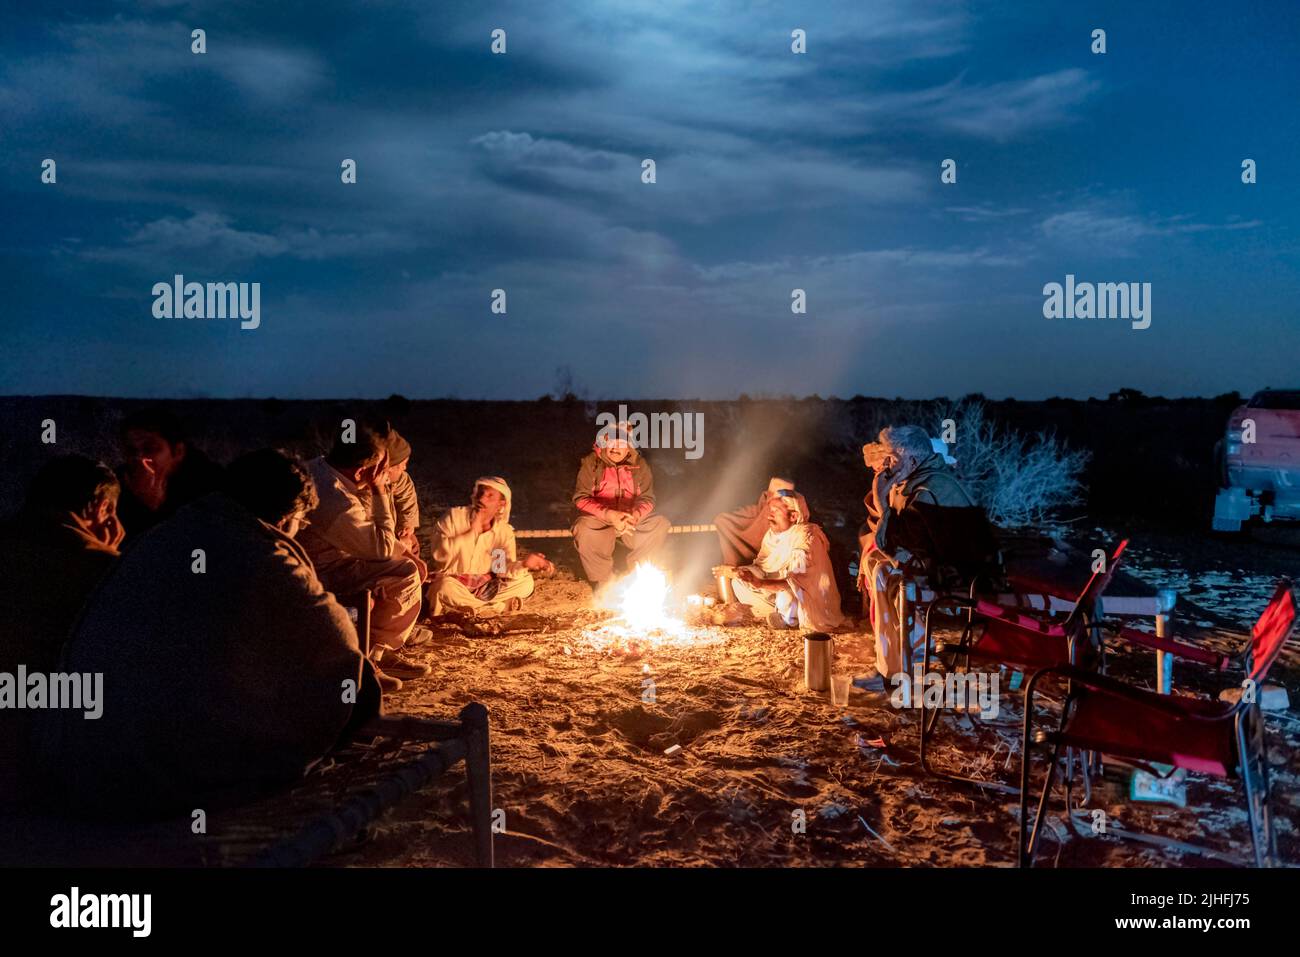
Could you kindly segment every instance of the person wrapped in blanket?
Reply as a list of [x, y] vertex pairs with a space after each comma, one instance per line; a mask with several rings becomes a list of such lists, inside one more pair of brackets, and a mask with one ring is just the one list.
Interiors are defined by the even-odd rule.
[[769, 481], [768, 487], [761, 493], [756, 503], [750, 504], [716, 515], [713, 521], [717, 531], [724, 565], [738, 566], [753, 562], [769, 527], [769, 506], [771, 499], [783, 489], [794, 490], [794, 481], [774, 475]]
[[474, 486], [470, 505], [450, 508], [435, 525], [432, 536], [432, 576], [427, 597], [431, 616], [459, 613], [474, 617], [489, 617], [509, 611], [517, 611], [534, 590], [533, 571], [546, 576], [554, 573], [554, 565], [539, 553], [531, 553], [518, 561], [514, 528], [509, 524], [512, 494], [505, 480], [497, 475], [478, 478]]
[[956, 516], [952, 510], [977, 507], [942, 453], [937, 451], [927, 432], [921, 427], [906, 425], [882, 429], [878, 442], [863, 446], [864, 463], [875, 472], [871, 492], [864, 500], [869, 516], [859, 535], [861, 554], [858, 583], [873, 629], [876, 648], [876, 669], [884, 682], [898, 674], [909, 674], [922, 637], [923, 627], [918, 615], [906, 623], [899, 621], [898, 591], [904, 581], [899, 569], [917, 557], [932, 561], [945, 523], [945, 514]]
[[732, 579], [732, 589], [737, 601], [748, 607], [755, 617], [778, 629], [798, 628], [821, 631], [834, 629], [842, 623], [841, 600], [829, 554], [829, 543], [822, 529], [809, 521], [809, 510], [804, 496], [793, 489], [781, 488], [772, 493], [767, 506], [767, 528], [752, 564], [719, 566], [714, 572]]

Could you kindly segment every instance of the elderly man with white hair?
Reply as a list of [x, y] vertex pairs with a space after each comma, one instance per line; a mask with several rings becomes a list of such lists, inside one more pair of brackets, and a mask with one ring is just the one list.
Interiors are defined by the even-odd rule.
[[900, 622], [897, 597], [903, 581], [897, 570], [911, 559], [926, 524], [942, 520], [942, 508], [968, 508], [975, 504], [941, 453], [935, 450], [926, 429], [908, 425], [883, 428], [877, 442], [863, 446], [864, 463], [875, 472], [870, 494], [864, 500], [869, 514], [860, 536], [861, 551], [859, 588], [870, 600], [870, 614], [876, 642], [876, 669], [885, 681], [897, 674], [908, 674], [924, 632], [919, 621]]

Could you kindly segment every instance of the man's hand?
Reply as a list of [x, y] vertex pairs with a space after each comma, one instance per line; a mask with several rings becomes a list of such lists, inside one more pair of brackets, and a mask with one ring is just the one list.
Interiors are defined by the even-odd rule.
[[906, 507], [906, 498], [902, 482], [896, 481], [890, 485], [887, 495], [889, 506], [896, 512], [900, 512]]
[[139, 501], [152, 511], [158, 510], [164, 502], [166, 493], [166, 480], [157, 470], [152, 459], [142, 458], [131, 461], [128, 465], [126, 475], [128, 487]]
[[769, 578], [761, 577], [748, 566], [741, 566], [736, 571], [736, 577], [752, 587], [765, 591], [780, 591], [785, 589], [787, 581], [783, 578]]
[[878, 509], [883, 514], [889, 503], [889, 494], [896, 481], [894, 474], [886, 470], [876, 471], [872, 484], [873, 495]]
[[413, 529], [407, 528], [402, 531], [398, 536], [398, 540], [412, 556], [419, 557], [420, 551], [420, 543]]
[[615, 528], [616, 532], [620, 536], [624, 534], [632, 527], [627, 513], [612, 509], [606, 509], [606, 521]]
[[471, 531], [476, 535], [480, 535], [486, 532], [490, 528], [492, 521], [492, 517], [488, 514], [487, 510], [476, 504], [471, 508]]
[[526, 555], [523, 561], [523, 567], [530, 571], [549, 573], [553, 572], [554, 568], [553, 564], [541, 553], [534, 552]]
[[115, 514], [111, 514], [105, 521], [100, 529], [99, 540], [115, 550], [119, 548], [124, 538], [125, 530]]
[[378, 461], [363, 473], [364, 483], [376, 491], [382, 493], [386, 491], [388, 486], [388, 478], [386, 474], [389, 464], [389, 456], [387, 450], [383, 450]]

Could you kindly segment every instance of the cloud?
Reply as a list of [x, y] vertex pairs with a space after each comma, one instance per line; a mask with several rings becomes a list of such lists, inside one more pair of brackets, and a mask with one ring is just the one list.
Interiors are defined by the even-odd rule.
[[1124, 256], [1133, 255], [1140, 244], [1150, 239], [1200, 233], [1253, 229], [1263, 224], [1260, 220], [1235, 220], [1217, 224], [1189, 221], [1186, 215], [1166, 218], [1112, 211], [1099, 207], [1089, 207], [1052, 214], [1040, 222], [1039, 229], [1045, 238], [1061, 246]]
[[182, 218], [166, 216], [136, 227], [127, 234], [119, 246], [94, 246], [78, 253], [89, 261], [128, 265], [152, 270], [173, 268], [162, 264], [200, 263], [217, 268], [282, 257], [308, 261], [370, 255], [398, 248], [401, 238], [387, 233], [323, 233], [315, 228], [297, 229], [285, 228], [273, 234], [238, 228], [223, 214], [205, 211]]

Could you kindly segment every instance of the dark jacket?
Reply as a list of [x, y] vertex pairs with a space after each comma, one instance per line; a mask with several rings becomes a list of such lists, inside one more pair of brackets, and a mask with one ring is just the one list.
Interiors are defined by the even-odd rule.
[[924, 521], [916, 521], [918, 511], [925, 513], [933, 509], [974, 507], [975, 503], [941, 455], [935, 453], [920, 463], [896, 488], [902, 499], [901, 507], [887, 505], [882, 513], [878, 512], [872, 494], [866, 497], [868, 520], [862, 540], [864, 553], [873, 548], [893, 557], [903, 548], [915, 555], [924, 543], [923, 526], [935, 520], [932, 515]]
[[130, 545], [144, 532], [174, 515], [179, 509], [204, 496], [221, 489], [224, 470], [197, 448], [187, 445], [184, 458], [174, 474], [169, 477], [165, 499], [157, 510], [153, 510], [136, 498], [127, 482], [126, 466], [120, 467], [117, 471], [122, 489], [117, 511], [125, 533], [124, 545]]
[[[0, 531], [0, 608], [5, 619], [0, 631], [0, 673], [15, 675], [20, 664], [30, 673], [50, 673], [57, 670], [64, 644], [92, 591], [119, 559], [119, 553], [80, 528], [70, 516], [26, 514]], [[0, 709], [0, 805], [17, 803], [32, 779], [26, 771], [30, 762], [28, 738], [32, 711]]]
[[[96, 592], [66, 650], [62, 671], [103, 673], [103, 715], [88, 721], [78, 712], [55, 713], [43, 729], [42, 745], [53, 760], [53, 778], [72, 810], [97, 815], [144, 817], [235, 800], [301, 776], [334, 746], [343, 731], [366, 720], [378, 710], [379, 689], [347, 613], [321, 585], [305, 552], [294, 540], [219, 493], [184, 508], [123, 556], [119, 565]], [[194, 549], [204, 550], [205, 572], [193, 572]], [[345, 682], [350, 682], [356, 704], [346, 699]]]

